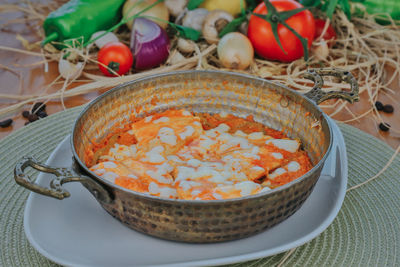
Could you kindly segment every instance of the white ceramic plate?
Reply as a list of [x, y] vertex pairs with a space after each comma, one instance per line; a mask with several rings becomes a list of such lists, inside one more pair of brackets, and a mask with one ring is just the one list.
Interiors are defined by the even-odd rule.
[[[71, 197], [63, 200], [59, 200], [31, 193], [27, 202], [24, 215], [24, 227], [26, 235], [31, 244], [42, 254], [51, 260], [62, 265], [83, 266], [179, 266], [218, 265], [245, 261], [268, 256], [283, 252], [308, 242], [324, 231], [332, 222], [338, 213], [344, 199], [347, 183], [347, 159], [344, 139], [337, 125], [331, 120], [334, 133], [334, 145], [331, 153], [324, 166], [323, 173], [311, 195], [300, 209], [292, 216], [283, 222], [268, 230], [251, 237], [235, 241], [213, 244], [191, 244], [168, 241], [155, 238], [142, 234], [128, 228], [109, 215], [83, 186], [77, 183], [69, 183], [63, 186], [71, 193]], [[70, 166], [72, 159], [72, 155], [68, 136], [58, 146], [47, 161], [48, 165], [61, 167]], [[43, 185], [49, 185], [50, 177], [46, 174], [40, 174], [37, 181]]]

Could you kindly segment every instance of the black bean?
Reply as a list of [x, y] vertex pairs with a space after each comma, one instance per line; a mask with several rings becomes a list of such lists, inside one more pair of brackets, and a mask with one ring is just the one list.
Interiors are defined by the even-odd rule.
[[29, 122], [33, 122], [37, 120], [38, 120], [38, 118], [37, 114], [29, 114], [28, 118]]
[[384, 105], [383, 108], [383, 112], [388, 113], [393, 113], [394, 111], [394, 107], [392, 105], [388, 104], [386, 105]]
[[45, 111], [46, 105], [42, 103], [44, 102], [38, 102], [36, 103], [35, 103], [31, 111], [31, 113], [36, 113], [41, 111]]
[[375, 106], [378, 111], [382, 111], [384, 107], [385, 106], [381, 103], [383, 102], [377, 101], [375, 102]]
[[31, 123], [32, 122], [26, 121], [24, 125], [27, 125]]
[[1, 128], [5, 128], [11, 125], [13, 121], [12, 119], [7, 119], [5, 120], [4, 120], [0, 122], [0, 126]]
[[379, 125], [379, 129], [385, 132], [389, 131], [389, 130], [391, 126], [387, 123], [380, 123]]
[[47, 117], [49, 115], [44, 111], [40, 111], [38, 112], [37, 113], [38, 117], [41, 118]]
[[30, 113], [29, 111], [25, 110], [22, 112], [22, 116], [25, 118], [29, 118], [28, 117]]

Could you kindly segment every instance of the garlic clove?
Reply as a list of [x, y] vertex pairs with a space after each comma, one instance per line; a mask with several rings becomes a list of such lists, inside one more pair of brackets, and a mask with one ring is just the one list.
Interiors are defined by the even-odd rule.
[[233, 20], [233, 16], [230, 14], [224, 11], [220, 10], [214, 10], [208, 14], [204, 20], [202, 31], [203, 36], [207, 42], [208, 44], [218, 43], [219, 39], [218, 35], [220, 31], [223, 27], [224, 26]]
[[175, 50], [169, 57], [166, 63], [172, 65], [182, 62], [185, 58], [179, 51]]
[[318, 59], [323, 61], [327, 59], [329, 55], [329, 47], [326, 41], [325, 40], [321, 40], [312, 47], [312, 54]]
[[193, 10], [188, 11], [182, 21], [182, 25], [186, 27], [192, 28], [196, 30], [201, 31], [204, 23], [205, 19], [209, 13], [210, 12], [206, 9], [202, 8], [198, 8]]
[[82, 62], [78, 62], [77, 64], [72, 63], [62, 58], [59, 61], [58, 68], [60, 75], [65, 79], [72, 80], [80, 76], [84, 66]]
[[[117, 36], [113, 33], [112, 32], [108, 32], [103, 36], [98, 39], [94, 42], [97, 47], [100, 48], [101, 48], [106, 44], [110, 42], [118, 42], [119, 40]], [[102, 34], [106, 32], [104, 31], [98, 31], [91, 36], [91, 40], [96, 38]]]
[[195, 51], [195, 45], [193, 41], [182, 38], [179, 38], [177, 43], [177, 47], [180, 52], [185, 53], [190, 53]]

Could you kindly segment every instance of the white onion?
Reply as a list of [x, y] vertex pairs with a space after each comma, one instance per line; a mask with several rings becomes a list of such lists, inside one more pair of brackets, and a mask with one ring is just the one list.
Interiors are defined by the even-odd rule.
[[222, 65], [227, 68], [234, 69], [238, 69], [242, 70], [247, 68], [253, 61], [254, 55], [254, 50], [251, 43], [248, 38], [244, 35], [240, 33], [236, 32], [232, 32], [223, 36], [219, 42], [217, 50], [218, 56]]

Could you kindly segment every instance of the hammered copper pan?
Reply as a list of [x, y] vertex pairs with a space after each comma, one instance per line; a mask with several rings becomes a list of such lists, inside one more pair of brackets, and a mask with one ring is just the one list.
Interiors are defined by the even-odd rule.
[[[71, 137], [71, 144], [75, 162], [72, 168], [53, 168], [37, 162], [33, 158], [25, 157], [15, 167], [15, 179], [17, 183], [35, 192], [61, 199], [70, 195], [61, 184], [73, 181], [81, 182], [92, 194], [106, 211], [126, 225], [138, 231], [154, 236], [166, 239], [189, 242], [217, 242], [244, 238], [269, 228], [281, 222], [298, 210], [313, 190], [332, 144], [332, 133], [325, 114], [316, 105], [327, 98], [343, 98], [352, 102], [358, 99], [358, 87], [351, 73], [335, 70], [314, 70], [309, 72], [307, 78], [314, 80], [315, 86], [304, 96], [282, 85], [246, 75], [216, 71], [188, 71], [162, 74], [132, 81], [110, 90], [93, 101], [82, 111], [75, 123]], [[182, 108], [197, 112], [217, 113], [224, 111], [239, 116], [253, 115], [255, 120], [269, 127], [284, 131], [289, 137], [301, 139], [304, 148], [308, 153], [314, 166], [308, 173], [292, 182], [268, 192], [235, 199], [206, 201], [165, 199], [128, 190], [112, 183], [90, 171], [84, 163], [85, 150], [92, 142], [101, 140], [115, 124], [128, 122], [130, 114], [140, 117], [170, 108]], [[351, 92], [323, 92], [320, 88], [323, 82], [320, 76], [333, 75], [351, 84]], [[49, 189], [36, 184], [24, 173], [24, 169], [29, 166], [43, 172], [48, 172], [57, 176], [51, 181]]]

